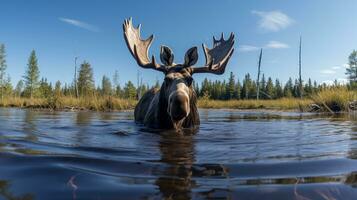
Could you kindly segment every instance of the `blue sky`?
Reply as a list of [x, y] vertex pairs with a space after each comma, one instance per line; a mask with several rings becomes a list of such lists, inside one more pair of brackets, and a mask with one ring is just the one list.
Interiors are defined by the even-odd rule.
[[125, 18], [133, 17], [134, 24], [142, 23], [142, 36], [147, 37], [152, 33], [156, 36], [149, 52], [159, 58], [159, 45], [167, 45], [173, 49], [176, 63], [182, 62], [186, 50], [193, 46], [199, 46], [199, 66], [205, 62], [201, 44], [206, 43], [210, 48], [213, 34], [218, 37], [222, 31], [227, 35], [233, 31], [236, 35], [236, 50], [224, 75], [197, 74], [194, 79], [201, 81], [206, 77], [213, 79], [226, 79], [232, 70], [241, 80], [247, 72], [255, 78], [259, 48], [264, 47], [262, 70], [266, 76], [276, 77], [285, 82], [290, 77], [296, 78], [298, 71], [298, 51], [299, 35], [303, 37], [303, 79], [310, 77], [319, 82], [345, 79], [345, 67], [349, 53], [357, 46], [357, 11], [356, 13], [357, 1], [351, 0], [337, 1], [311, 0], [292, 1], [280, 0], [262, 1], [256, 0], [188, 1], [138, 0], [134, 1], [64, 0], [51, 1], [39, 0], [1, 0], [0, 25], [0, 43], [6, 44], [7, 52], [8, 73], [14, 84], [22, 78], [31, 49], [36, 49], [42, 76], [53, 82], [57, 80], [69, 83], [73, 80], [74, 57], [79, 55], [79, 62], [86, 60], [91, 63], [94, 70], [96, 83], [99, 84], [103, 74], [111, 77], [118, 69], [121, 83], [131, 80], [136, 83], [136, 76], [139, 69], [145, 83], [153, 84], [156, 79], [162, 80], [163, 75], [159, 72], [139, 68], [127, 49], [123, 38], [122, 23]]

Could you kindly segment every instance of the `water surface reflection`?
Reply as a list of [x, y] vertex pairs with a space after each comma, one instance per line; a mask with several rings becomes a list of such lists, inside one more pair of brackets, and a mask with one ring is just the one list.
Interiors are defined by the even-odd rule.
[[202, 124], [199, 130], [186, 130], [180, 133], [147, 129], [134, 123], [131, 112], [100, 113], [88, 112], [53, 112], [10, 109], [0, 109], [0, 199], [160, 199], [317, 199], [354, 199], [357, 195], [357, 142], [357, 117], [353, 115], [338, 115], [330, 116], [309, 114], [259, 111], [207, 110], [200, 110]]

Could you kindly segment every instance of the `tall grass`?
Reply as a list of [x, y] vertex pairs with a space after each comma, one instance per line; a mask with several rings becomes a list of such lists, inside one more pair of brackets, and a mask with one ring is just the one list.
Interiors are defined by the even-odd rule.
[[65, 109], [74, 110], [90, 110], [101, 111], [120, 110], [124, 110], [133, 109], [137, 102], [136, 100], [115, 98], [113, 97], [101, 97], [94, 96], [90, 97], [84, 97], [80, 98], [68, 97], [63, 97], [41, 98], [25, 98], [13, 97], [5, 98], [1, 101], [0, 99], [0, 107], [12, 107], [29, 108], [42, 109], [61, 110]]
[[203, 99], [198, 101], [198, 106], [201, 108], [212, 108], [219, 109], [217, 108], [239, 109], [262, 109], [285, 110], [298, 110], [305, 111], [308, 106], [312, 103], [312, 101], [308, 99], [303, 99], [303, 100], [291, 98], [281, 98], [283, 99], [271, 100], [211, 100]]
[[[263, 109], [286, 110], [291, 110], [308, 111], [311, 104], [314, 103], [321, 107], [321, 111], [338, 112], [348, 111], [350, 102], [357, 100], [357, 91], [351, 91], [344, 87], [338, 87], [334, 88], [325, 89], [312, 96], [309, 98], [302, 99], [290, 98], [285, 98], [274, 100], [211, 100], [207, 98], [202, 98], [198, 100], [198, 108], [210, 108], [219, 109], [223, 108], [234, 109]], [[55, 96], [48, 98], [31, 98], [10, 97], [0, 100], [0, 107], [10, 107], [31, 108], [42, 109], [61, 110], [65, 109], [72, 110], [88, 110], [101, 111], [124, 110], [134, 109], [135, 105], [137, 104], [137, 100], [129, 99], [124, 99], [108, 96], [98, 96], [94, 95], [89, 97], [84, 97], [78, 98], [63, 96]]]
[[324, 89], [311, 97], [315, 104], [319, 105], [322, 109], [322, 111], [335, 112], [345, 112], [349, 111], [349, 103], [353, 101], [357, 100], [357, 91], [355, 90], [349, 90], [345, 87], [336, 87], [334, 88]]

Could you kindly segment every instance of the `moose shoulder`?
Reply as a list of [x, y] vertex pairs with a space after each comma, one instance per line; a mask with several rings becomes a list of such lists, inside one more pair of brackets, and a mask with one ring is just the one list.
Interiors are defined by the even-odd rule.
[[197, 106], [197, 97], [192, 84], [193, 80], [192, 75], [195, 73], [204, 73], [223, 74], [228, 62], [234, 51], [234, 36], [233, 32], [228, 39], [224, 41], [223, 34], [218, 41], [213, 36], [213, 48], [209, 49], [203, 44], [203, 48], [206, 60], [206, 64], [202, 67], [194, 67], [198, 59], [197, 47], [192, 47], [186, 52], [183, 65], [174, 63], [174, 56], [171, 49], [166, 46], [161, 46], [160, 55], [161, 64], [157, 63], [154, 56], [150, 59], [148, 55], [149, 48], [153, 40], [153, 34], [148, 39], [144, 40], [140, 38], [140, 25], [136, 28], [133, 27], [132, 20], [124, 20], [123, 28], [125, 41], [129, 49], [139, 66], [146, 68], [150, 68], [164, 73], [165, 78], [160, 89], [152, 89], [145, 93], [136, 106], [134, 114], [136, 122], [141, 123], [148, 127], [168, 129], [193, 128], [200, 124]]

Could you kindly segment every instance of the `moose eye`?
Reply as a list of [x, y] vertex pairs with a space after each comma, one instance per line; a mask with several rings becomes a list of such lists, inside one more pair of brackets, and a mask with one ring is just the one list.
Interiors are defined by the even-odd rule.
[[193, 81], [193, 78], [191, 77], [186, 77], [185, 80], [188, 86], [191, 86]]

